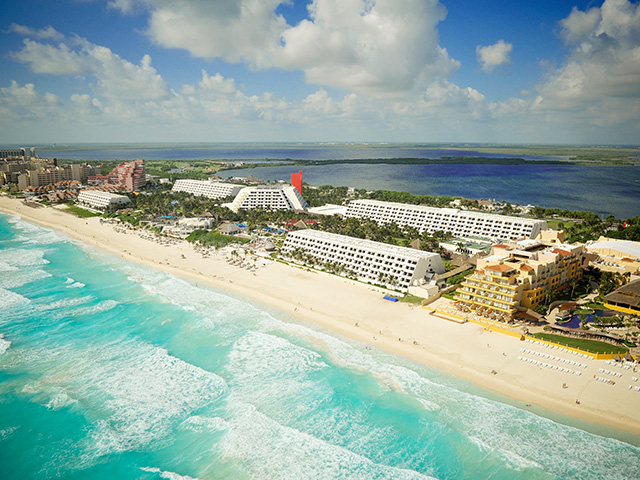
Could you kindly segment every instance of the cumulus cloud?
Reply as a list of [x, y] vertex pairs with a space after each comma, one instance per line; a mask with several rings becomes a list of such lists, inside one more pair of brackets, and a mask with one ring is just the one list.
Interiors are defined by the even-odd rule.
[[257, 69], [274, 67], [304, 71], [308, 82], [331, 86], [376, 96], [396, 96], [408, 92], [435, 77], [448, 75], [459, 68], [459, 63], [448, 56], [447, 51], [438, 44], [437, 24], [446, 17], [446, 9], [436, 0], [313, 0], [308, 6], [309, 18], [290, 26], [275, 10], [288, 0], [248, 0], [241, 2], [229, 2], [225, 0], [117, 0], [111, 4], [127, 13], [135, 4], [150, 11], [148, 34], [160, 46], [185, 49], [198, 58], [220, 58], [234, 62], [244, 62]]
[[[631, 109], [635, 109], [635, 118], [640, 110], [640, 28], [640, 4], [633, 4], [625, 0], [606, 0], [601, 8], [593, 8], [586, 12], [574, 9], [569, 16], [561, 22], [564, 38], [573, 48], [573, 52], [562, 66], [544, 79], [538, 86], [539, 96], [536, 104], [541, 107], [563, 110], [578, 110], [590, 107], [599, 107], [603, 116], [613, 108], [621, 108], [621, 119]], [[625, 99], [621, 103], [615, 99]]]
[[476, 53], [478, 61], [481, 65], [483, 71], [489, 73], [493, 71], [498, 66], [510, 63], [510, 55], [513, 49], [513, 45], [511, 43], [507, 43], [501, 39], [496, 44], [485, 46], [478, 45], [476, 48]]
[[96, 45], [81, 38], [75, 38], [64, 43], [53, 45], [32, 40], [27, 38], [22, 49], [11, 53], [11, 57], [17, 61], [27, 64], [33, 72], [62, 75], [92, 75], [97, 79], [102, 95], [124, 99], [130, 98], [155, 99], [167, 95], [168, 90], [164, 81], [151, 64], [151, 59], [149, 55], [144, 55], [138, 66], [122, 58], [106, 47]]
[[63, 39], [64, 35], [57, 31], [50, 25], [42, 29], [35, 29], [30, 27], [12, 23], [9, 28], [9, 32], [18, 34], [32, 38], [43, 40], [53, 40], [58, 41]]
[[59, 98], [55, 95], [48, 92], [43, 95], [38, 94], [33, 83], [28, 83], [22, 86], [15, 81], [12, 81], [9, 87], [0, 88], [0, 117], [10, 121], [18, 121], [23, 122], [27, 120], [42, 119], [47, 118], [56, 114], [60, 103]]
[[16, 52], [11, 52], [11, 57], [19, 62], [27, 64], [33, 72], [38, 73], [65, 75], [78, 75], [88, 73], [92, 70], [85, 58], [65, 44], [54, 45], [38, 42], [28, 38], [23, 41], [24, 45], [22, 49]]

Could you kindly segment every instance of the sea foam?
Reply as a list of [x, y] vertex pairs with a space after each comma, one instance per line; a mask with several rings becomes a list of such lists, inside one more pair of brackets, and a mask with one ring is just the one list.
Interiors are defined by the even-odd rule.
[[9, 348], [11, 346], [11, 342], [10, 341], [5, 339], [3, 334], [0, 334], [0, 355], [4, 354]]

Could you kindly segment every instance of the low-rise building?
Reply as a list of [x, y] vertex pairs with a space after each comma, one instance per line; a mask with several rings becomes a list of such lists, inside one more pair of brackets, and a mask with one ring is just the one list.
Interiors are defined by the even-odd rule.
[[347, 211], [347, 207], [342, 205], [327, 204], [317, 207], [309, 208], [308, 211], [311, 214], [330, 216], [333, 215], [345, 216]]
[[78, 202], [93, 208], [100, 209], [110, 209], [117, 208], [130, 203], [130, 199], [126, 196], [97, 190], [81, 190], [78, 195]]
[[265, 186], [245, 187], [240, 190], [233, 202], [222, 205], [237, 213], [241, 209], [250, 209], [261, 208], [269, 210], [304, 210], [309, 206], [296, 188], [292, 186]]
[[598, 256], [590, 264], [602, 270], [607, 271], [623, 273], [635, 273], [640, 271], [640, 242], [601, 237], [595, 242], [590, 242], [585, 245], [587, 252]]
[[207, 230], [213, 228], [215, 225], [215, 220], [210, 217], [198, 217], [186, 218], [186, 217], [178, 220], [176, 224], [167, 226], [163, 228], [163, 233], [166, 234], [182, 238], [186, 237], [197, 230]]
[[430, 233], [437, 231], [443, 231], [459, 237], [468, 236], [511, 240], [521, 238], [535, 238], [543, 230], [547, 228], [546, 221], [526, 218], [498, 215], [472, 211], [388, 202], [373, 200], [352, 200], [347, 207], [346, 217], [361, 218], [369, 218], [380, 224], [395, 222], [399, 227], [410, 226], [415, 228], [420, 232], [426, 231]]
[[605, 296], [605, 306], [613, 310], [640, 316], [640, 280], [635, 280], [621, 287]]
[[288, 233], [282, 248], [282, 255], [302, 263], [313, 263], [325, 267], [334, 273], [355, 278], [364, 282], [383, 285], [405, 291], [411, 286], [424, 284], [425, 278], [431, 274], [442, 273], [446, 270], [438, 254], [361, 239], [308, 229]]
[[580, 245], [546, 243], [539, 240], [524, 240], [517, 243], [494, 245], [490, 256], [478, 259], [477, 269], [462, 282], [455, 299], [464, 305], [487, 317], [510, 319], [519, 311], [533, 310], [543, 301], [548, 293], [565, 288], [581, 278], [584, 246]]
[[175, 182], [172, 189], [172, 192], [186, 192], [198, 196], [204, 196], [212, 199], [223, 198], [231, 196], [236, 196], [245, 186], [215, 181], [203, 181], [187, 179], [180, 179]]

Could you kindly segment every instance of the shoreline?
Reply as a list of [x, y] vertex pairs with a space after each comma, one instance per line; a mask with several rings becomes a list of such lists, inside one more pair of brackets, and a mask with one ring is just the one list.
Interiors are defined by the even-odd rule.
[[510, 336], [489, 332], [474, 323], [457, 324], [432, 315], [419, 306], [385, 301], [377, 288], [320, 272], [313, 272], [275, 262], [266, 263], [253, 272], [228, 264], [220, 252], [204, 260], [186, 241], [178, 241], [177, 245], [165, 246], [141, 237], [135, 232], [118, 232], [112, 225], [100, 223], [99, 217], [80, 218], [52, 207], [35, 208], [24, 205], [20, 200], [0, 195], [0, 212], [20, 216], [23, 220], [61, 232], [87, 246], [114, 254], [125, 260], [162, 270], [198, 283], [210, 285], [224, 291], [242, 296], [344, 336], [442, 371], [489, 391], [510, 399], [520, 408], [535, 405], [551, 412], [613, 428], [636, 436], [640, 435], [640, 412], [636, 407], [640, 402], [640, 392], [627, 388], [627, 379], [640, 374], [622, 370], [624, 377], [614, 385], [598, 382], [592, 377], [608, 366], [604, 360], [583, 360], [587, 365], [580, 376], [544, 369], [518, 359], [521, 347], [544, 352], [544, 347], [521, 342]]

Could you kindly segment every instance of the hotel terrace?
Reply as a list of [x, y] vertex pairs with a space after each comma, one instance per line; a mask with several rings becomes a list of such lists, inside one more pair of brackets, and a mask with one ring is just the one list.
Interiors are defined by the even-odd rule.
[[430, 273], [444, 273], [445, 269], [442, 260], [438, 254], [361, 239], [314, 230], [302, 230], [288, 233], [282, 248], [283, 255], [294, 260], [309, 254], [318, 264], [334, 263], [342, 267], [334, 270], [339, 274], [352, 275], [360, 281], [384, 285], [406, 291], [410, 286], [424, 283], [425, 276]]
[[309, 206], [298, 190], [292, 186], [258, 186], [254, 187], [243, 187], [232, 202], [222, 205], [237, 213], [241, 209], [250, 209], [261, 208], [269, 210], [304, 210]]
[[446, 208], [438, 208], [425, 206], [369, 200], [354, 200], [349, 203], [345, 217], [369, 218], [381, 224], [395, 222], [399, 227], [412, 226], [421, 232], [426, 231], [430, 233], [440, 230], [458, 236], [471, 236], [512, 240], [520, 238], [536, 238], [540, 232], [547, 228], [546, 221]]
[[185, 192], [193, 194], [193, 195], [202, 196], [213, 199], [223, 198], [231, 196], [236, 196], [244, 187], [241, 185], [232, 184], [209, 180], [210, 181], [202, 181], [186, 179], [180, 179], [175, 182], [172, 189], [172, 192]]
[[535, 309], [545, 298], [548, 292], [565, 288], [581, 277], [584, 249], [583, 245], [544, 242], [540, 240], [524, 240], [508, 245], [494, 245], [490, 256], [478, 259], [477, 270], [465, 279], [459, 288], [455, 298], [462, 310], [471, 310], [484, 317], [507, 321], [511, 320], [519, 312], [524, 312], [528, 309]]
[[103, 191], [93, 190], [83, 190], [79, 192], [77, 202], [98, 209], [110, 209], [119, 207], [130, 203], [130, 199], [126, 196]]

